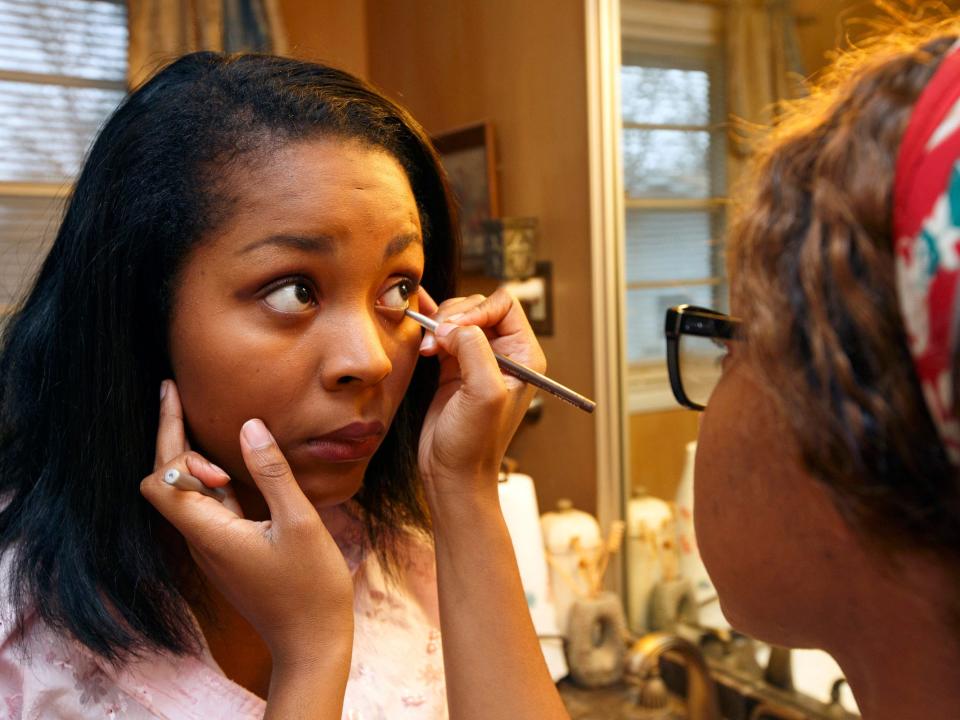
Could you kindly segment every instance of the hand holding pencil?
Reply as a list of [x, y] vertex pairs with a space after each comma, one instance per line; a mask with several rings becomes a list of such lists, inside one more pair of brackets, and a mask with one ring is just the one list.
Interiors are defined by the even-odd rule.
[[420, 440], [419, 463], [432, 513], [444, 512], [437, 504], [457, 506], [480, 497], [488, 499], [497, 495], [497, 473], [508, 445], [521, 421], [535, 390], [530, 384], [501, 370], [496, 359], [497, 354], [508, 357], [540, 375], [546, 368], [546, 358], [519, 302], [507, 291], [499, 289], [489, 296], [477, 295], [448, 299], [439, 305], [421, 288], [411, 309], [436, 323], [435, 330], [424, 332], [419, 354], [438, 358], [440, 366], [439, 385], [425, 417]]

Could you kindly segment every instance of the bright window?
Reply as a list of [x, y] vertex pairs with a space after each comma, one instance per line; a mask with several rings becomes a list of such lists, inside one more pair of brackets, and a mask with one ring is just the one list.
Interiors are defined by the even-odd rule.
[[64, 202], [87, 151], [100, 126], [124, 96], [127, 61], [126, 7], [122, 0], [0, 0], [0, 311], [7, 311], [34, 273], [59, 224]]
[[620, 81], [622, 109], [622, 148], [625, 220], [625, 256], [624, 278], [626, 289], [625, 338], [628, 367], [631, 411], [641, 411], [673, 406], [665, 371], [664, 313], [669, 306], [687, 303], [723, 309], [727, 303], [721, 243], [726, 202], [722, 53], [715, 42], [662, 43], [648, 37], [634, 38], [624, 35]]

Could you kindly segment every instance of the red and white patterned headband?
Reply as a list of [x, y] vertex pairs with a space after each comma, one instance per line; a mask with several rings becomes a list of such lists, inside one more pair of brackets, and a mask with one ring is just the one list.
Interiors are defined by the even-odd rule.
[[957, 291], [960, 278], [960, 54], [958, 41], [947, 55], [921, 95], [913, 111], [899, 151], [895, 174], [893, 220], [897, 292], [911, 352], [926, 403], [951, 462], [960, 467], [960, 422], [953, 407], [952, 360], [958, 339], [958, 314]]

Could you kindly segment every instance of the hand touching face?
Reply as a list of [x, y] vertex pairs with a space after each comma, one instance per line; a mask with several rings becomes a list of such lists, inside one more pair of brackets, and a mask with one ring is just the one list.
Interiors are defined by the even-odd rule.
[[[198, 566], [223, 595], [247, 618], [266, 642], [276, 663], [310, 661], [323, 658], [334, 646], [351, 647], [353, 632], [353, 585], [346, 563], [315, 509], [302, 492], [270, 432], [258, 418], [245, 422], [237, 440], [247, 471], [264, 498], [269, 510], [269, 519], [257, 521], [243, 518], [225, 472], [191, 449], [184, 430], [181, 401], [174, 381], [164, 382], [154, 472], [141, 481], [141, 492], [183, 535]], [[198, 492], [175, 489], [162, 480], [170, 469], [196, 477], [207, 486], [226, 488], [228, 498], [222, 503]]]

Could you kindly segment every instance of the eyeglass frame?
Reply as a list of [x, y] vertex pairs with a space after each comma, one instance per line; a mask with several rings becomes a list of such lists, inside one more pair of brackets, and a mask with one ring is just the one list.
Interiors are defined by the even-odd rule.
[[667, 350], [667, 366], [670, 385], [675, 398], [680, 405], [692, 410], [703, 411], [706, 406], [691, 400], [684, 391], [681, 379], [679, 356], [679, 344], [681, 336], [686, 335], [710, 338], [716, 340], [737, 340], [742, 320], [711, 309], [686, 304], [667, 308], [665, 318], [665, 334]]

